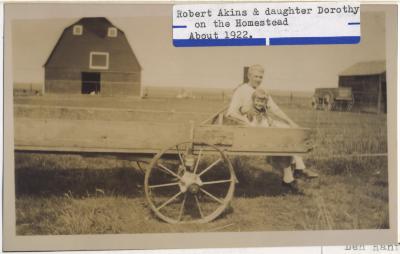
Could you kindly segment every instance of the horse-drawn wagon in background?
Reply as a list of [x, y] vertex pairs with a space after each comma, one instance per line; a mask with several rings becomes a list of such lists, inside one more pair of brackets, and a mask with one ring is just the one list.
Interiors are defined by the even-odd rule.
[[290, 156], [294, 154], [303, 154], [309, 152], [312, 148], [309, 129], [301, 128], [264, 128], [228, 125], [224, 125], [224, 111], [220, 111], [205, 121], [196, 125], [192, 122], [161, 122], [137, 120], [131, 121], [82, 120], [72, 119], [14, 117], [14, 128], [15, 152], [42, 153], [63, 153], [109, 155], [120, 157], [141, 163], [146, 163], [144, 184], [146, 197], [149, 205], [153, 212], [161, 219], [170, 223], [184, 223], [191, 222], [204, 223], [213, 220], [224, 211], [233, 197], [237, 180], [234, 169], [229, 157], [233, 155], [249, 155]]
[[354, 98], [351, 87], [340, 87], [338, 88], [316, 88], [314, 94], [312, 98], [311, 105], [314, 109], [318, 110], [333, 111], [335, 110], [340, 111], [351, 111], [354, 104]]

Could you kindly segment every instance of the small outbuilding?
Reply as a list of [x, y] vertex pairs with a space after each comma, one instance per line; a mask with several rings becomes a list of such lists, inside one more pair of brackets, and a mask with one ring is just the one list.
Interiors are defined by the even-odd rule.
[[94, 17], [92, 18], [83, 18], [64, 29], [64, 30], [58, 41], [44, 65], [45, 71], [45, 83], [43, 93], [66, 94], [90, 94], [134, 96], [139, 96], [141, 88], [141, 67], [123, 31], [118, 28], [107, 19], [103, 17]]
[[354, 106], [364, 111], [375, 112], [379, 113], [384, 112], [386, 113], [387, 108], [386, 79], [386, 65], [385, 61], [372, 61], [368, 62], [360, 62], [350, 67], [339, 74], [339, 87], [351, 87], [354, 98]]

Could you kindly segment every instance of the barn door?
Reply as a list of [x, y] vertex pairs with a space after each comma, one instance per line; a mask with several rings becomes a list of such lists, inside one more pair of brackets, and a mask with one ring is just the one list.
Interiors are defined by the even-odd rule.
[[81, 93], [84, 94], [100, 94], [101, 86], [100, 87], [101, 81], [101, 77], [99, 72], [82, 72], [81, 76], [82, 84]]

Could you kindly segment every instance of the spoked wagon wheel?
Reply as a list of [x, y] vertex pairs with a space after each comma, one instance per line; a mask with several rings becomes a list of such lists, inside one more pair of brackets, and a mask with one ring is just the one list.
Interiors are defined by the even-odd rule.
[[199, 151], [194, 151], [191, 142], [184, 142], [167, 148], [156, 155], [153, 159], [150, 166], [145, 175], [145, 191], [146, 197], [153, 212], [161, 219], [169, 223], [205, 223], [213, 220], [221, 214], [226, 208], [233, 197], [236, 180], [233, 168], [231, 163], [222, 151], [213, 145], [203, 145]]
[[323, 96], [323, 104], [322, 106], [325, 111], [330, 111], [334, 110], [335, 103], [332, 95], [328, 93]]

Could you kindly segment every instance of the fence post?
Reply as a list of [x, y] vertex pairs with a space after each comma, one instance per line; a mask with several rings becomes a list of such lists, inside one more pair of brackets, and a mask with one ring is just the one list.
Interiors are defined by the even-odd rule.
[[377, 110], [377, 114], [381, 114], [381, 108], [382, 86], [382, 75], [379, 75], [378, 80], [378, 93]]

